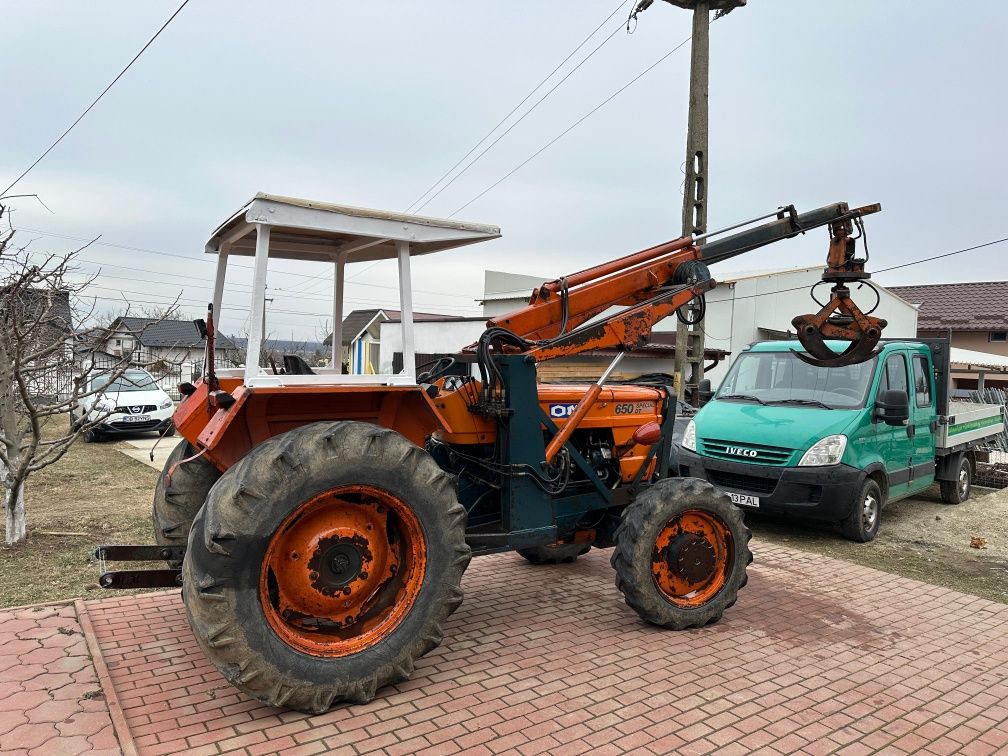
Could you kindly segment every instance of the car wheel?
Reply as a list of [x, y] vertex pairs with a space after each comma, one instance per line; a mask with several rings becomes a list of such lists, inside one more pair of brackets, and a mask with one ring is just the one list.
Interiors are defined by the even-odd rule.
[[102, 440], [102, 436], [98, 430], [91, 428], [85, 430], [82, 435], [85, 442], [88, 443], [97, 443]]
[[940, 492], [943, 503], [956, 505], [964, 502], [969, 498], [972, 487], [973, 470], [969, 459], [963, 454], [954, 480], [940, 482]]
[[849, 539], [858, 542], [869, 542], [873, 540], [878, 532], [883, 499], [880, 487], [873, 479], [867, 479], [862, 486], [857, 497], [853, 500], [851, 512], [842, 524], [843, 535]]

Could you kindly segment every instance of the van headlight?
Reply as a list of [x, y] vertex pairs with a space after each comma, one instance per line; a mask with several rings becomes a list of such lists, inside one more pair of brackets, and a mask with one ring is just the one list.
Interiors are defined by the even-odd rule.
[[847, 437], [841, 433], [823, 438], [806, 451], [800, 461], [798, 466], [819, 466], [834, 465], [839, 463], [844, 453], [847, 441]]
[[170, 397], [163, 400], [159, 406], [162, 410], [170, 408], [173, 406], [173, 402]]
[[696, 450], [696, 428], [694, 420], [691, 419], [686, 428], [680, 445], [685, 449], [695, 452]]

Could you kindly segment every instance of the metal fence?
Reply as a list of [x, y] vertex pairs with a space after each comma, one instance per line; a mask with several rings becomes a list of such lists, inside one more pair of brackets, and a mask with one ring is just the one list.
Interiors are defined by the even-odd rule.
[[975, 474], [975, 484], [995, 488], [1008, 488], [1008, 406], [1008, 392], [1002, 389], [989, 387], [981, 391], [977, 390], [969, 391], [968, 395], [960, 399], [976, 403], [991, 404], [1000, 404], [1006, 421], [1005, 430], [988, 444], [989, 462], [978, 462]]
[[[72, 392], [73, 378], [85, 370], [95, 373], [99, 373], [123, 368], [126, 359], [129, 367], [143, 369], [150, 373], [159, 387], [163, 390], [175, 401], [181, 401], [182, 397], [177, 387], [179, 383], [194, 381], [202, 375], [203, 360], [176, 362], [167, 360], [163, 356], [144, 350], [134, 352], [127, 357], [118, 357], [102, 353], [88, 354], [78, 361], [77, 369], [72, 371], [69, 366], [63, 367], [59, 373], [53, 376], [52, 385], [57, 388], [63, 397]], [[215, 360], [215, 366], [219, 368], [234, 367], [234, 362], [225, 355], [219, 353]]]

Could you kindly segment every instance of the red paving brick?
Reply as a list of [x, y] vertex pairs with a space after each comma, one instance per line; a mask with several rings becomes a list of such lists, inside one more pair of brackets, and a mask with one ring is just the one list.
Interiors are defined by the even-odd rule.
[[[419, 662], [413, 679], [385, 690], [371, 704], [340, 707], [318, 717], [266, 708], [233, 689], [204, 658], [189, 630], [178, 592], [77, 603], [85, 631], [92, 627], [101, 653], [91, 665], [73, 606], [0, 612], [0, 753], [36, 745], [44, 752], [74, 753], [91, 748], [118, 752], [110, 711], [125, 747], [143, 754], [174, 753], [505, 753], [790, 753], [994, 753], [1008, 750], [1008, 606], [784, 547], [758, 544], [748, 586], [719, 625], [678, 634], [644, 625], [615, 591], [607, 552], [596, 551], [572, 565], [536, 568], [512, 553], [474, 559], [465, 577], [466, 600], [447, 625], [444, 644]], [[85, 697], [107, 670], [107, 700]]]
[[76, 754], [93, 752], [115, 754], [122, 752], [75, 605], [68, 603], [63, 605], [49, 605], [0, 610], [0, 753]]

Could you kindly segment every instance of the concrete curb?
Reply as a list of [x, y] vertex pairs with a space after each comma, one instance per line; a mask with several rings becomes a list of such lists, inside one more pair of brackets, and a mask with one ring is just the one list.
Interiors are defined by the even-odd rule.
[[101, 688], [104, 693], [110, 716], [122, 751], [125, 756], [138, 756], [138, 752], [131, 732], [129, 728], [96, 636], [84, 601], [78, 598], [72, 601], [84, 635]]

